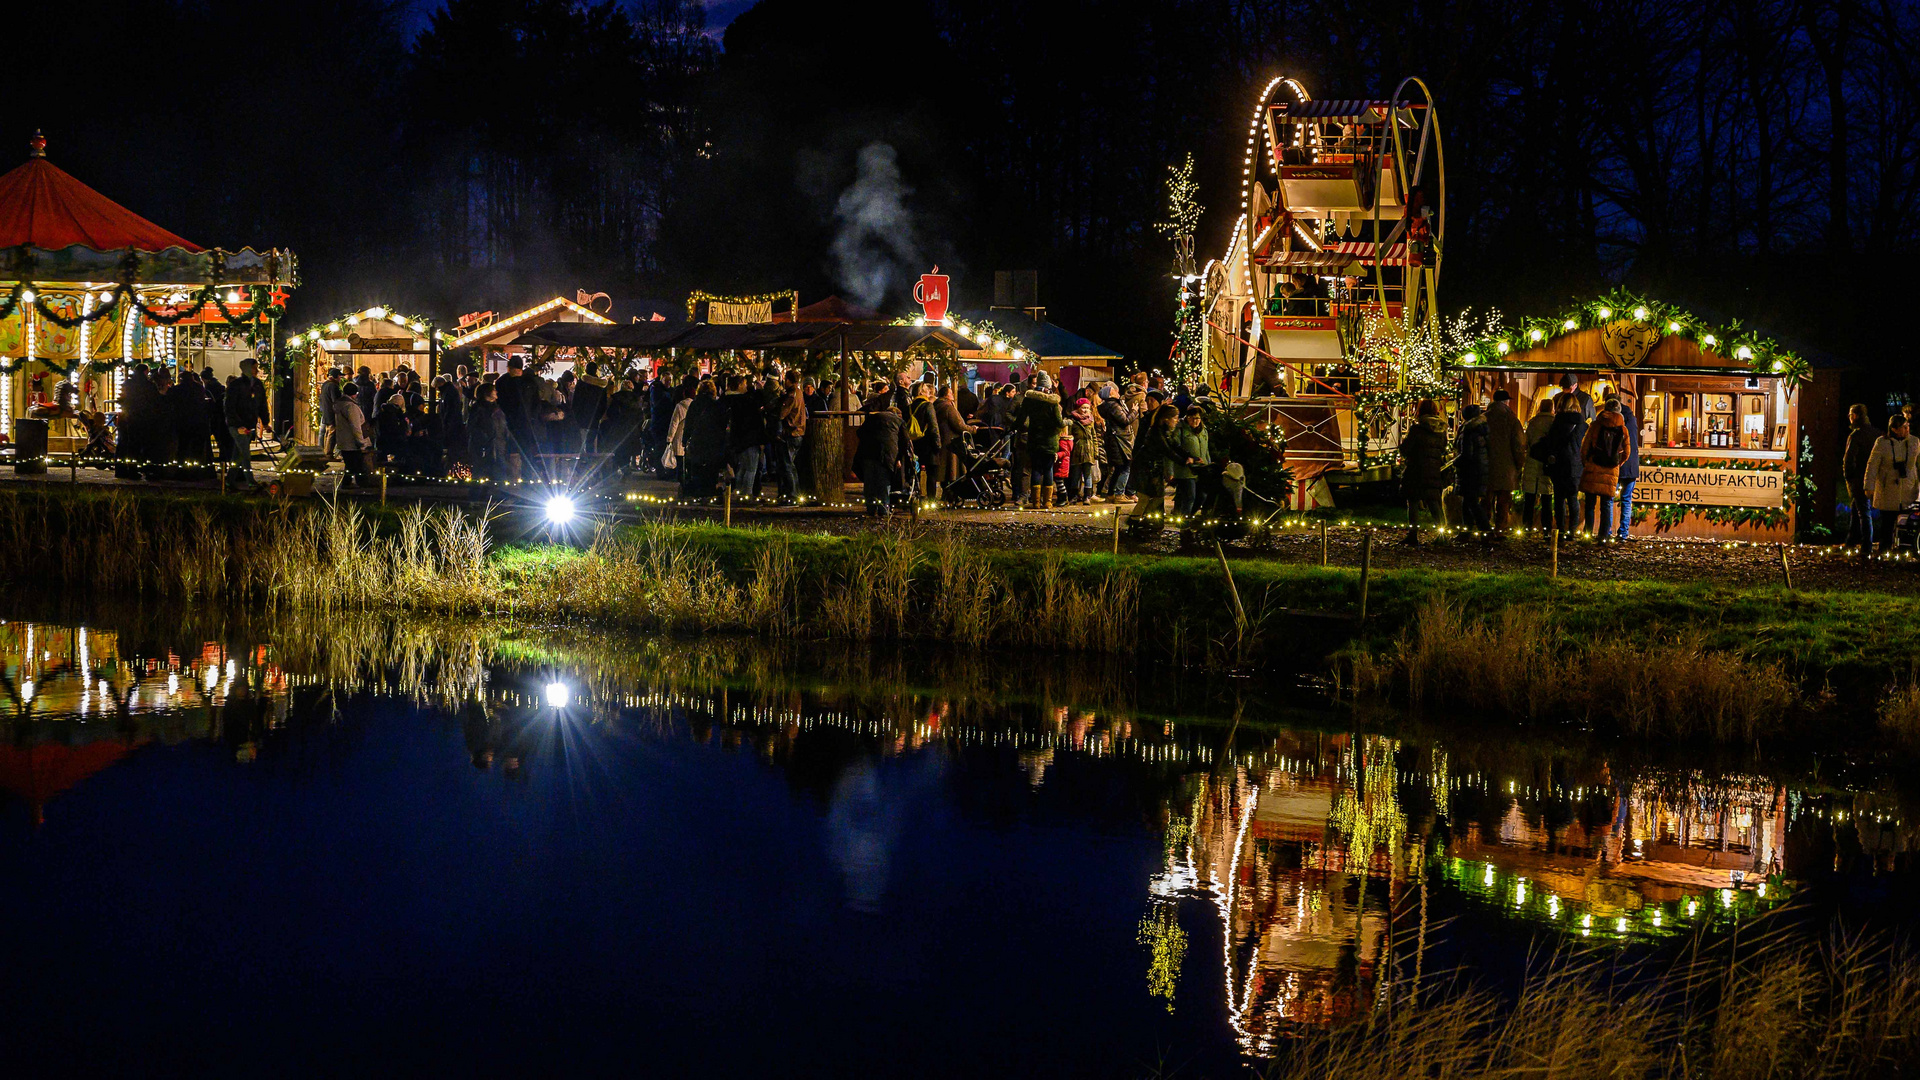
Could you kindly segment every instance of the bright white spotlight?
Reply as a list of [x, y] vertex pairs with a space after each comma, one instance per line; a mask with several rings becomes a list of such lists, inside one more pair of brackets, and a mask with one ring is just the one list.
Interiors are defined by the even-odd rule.
[[546, 518], [551, 523], [557, 525], [565, 525], [570, 523], [576, 515], [576, 506], [572, 498], [564, 495], [557, 495], [548, 499], [545, 505]]
[[565, 683], [556, 681], [546, 685], [544, 691], [546, 703], [550, 707], [557, 709], [568, 707], [570, 695], [569, 689]]

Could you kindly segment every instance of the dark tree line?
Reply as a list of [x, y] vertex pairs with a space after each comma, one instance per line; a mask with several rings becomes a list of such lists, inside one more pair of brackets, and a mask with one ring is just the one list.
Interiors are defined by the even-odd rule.
[[[22, 40], [40, 43], [45, 77], [22, 78], [7, 125], [21, 148], [32, 127], [47, 128], [56, 162], [158, 222], [206, 243], [292, 246], [307, 272], [297, 315], [316, 317], [377, 300], [447, 316], [583, 287], [671, 302], [690, 288], [743, 292], [797, 286], [807, 299], [850, 289], [849, 258], [898, 310], [911, 275], [936, 261], [957, 276], [962, 304], [985, 305], [993, 269], [1040, 268], [1043, 298], [1058, 320], [1149, 364], [1166, 353], [1170, 254], [1150, 223], [1162, 217], [1165, 166], [1194, 151], [1208, 206], [1201, 253], [1219, 250], [1237, 204], [1238, 158], [1254, 92], [1274, 74], [1293, 74], [1320, 97], [1383, 96], [1405, 75], [1422, 75], [1439, 100], [1446, 143], [1449, 225], [1443, 300], [1534, 313], [1621, 281], [1718, 316], [1747, 318], [1801, 348], [1873, 363], [1880, 324], [1908, 292], [1907, 258], [1920, 246], [1920, 5], [1908, 0], [1571, 0], [1462, 0], [1362, 6], [1319, 0], [761, 0], [714, 41], [692, 0], [450, 0], [425, 17], [383, 0], [307, 0], [264, 6], [235, 0], [105, 1], [84, 10], [38, 4], [17, 15]], [[870, 233], [849, 244], [850, 220]]]

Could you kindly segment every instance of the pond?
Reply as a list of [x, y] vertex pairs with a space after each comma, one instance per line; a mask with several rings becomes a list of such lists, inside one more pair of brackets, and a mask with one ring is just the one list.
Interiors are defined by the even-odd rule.
[[1542, 945], [1648, 950], [1797, 901], [1881, 920], [1902, 909], [1915, 830], [1896, 774], [1807, 754], [1782, 762], [1590, 744], [1569, 733], [1357, 720], [1289, 681], [1261, 691], [1010, 656], [972, 661], [704, 640], [612, 639], [570, 630], [348, 618], [261, 625], [163, 613], [91, 613], [0, 624], [6, 738], [0, 741], [0, 955], [11, 978], [0, 1024], [9, 1046], [67, 1072], [345, 1071], [378, 1060], [394, 1071], [683, 1072], [722, 1075], [1230, 1074], [1283, 1050], [1290, 1034], [1363, 1016], [1418, 980], [1454, 970], [1512, 981]]

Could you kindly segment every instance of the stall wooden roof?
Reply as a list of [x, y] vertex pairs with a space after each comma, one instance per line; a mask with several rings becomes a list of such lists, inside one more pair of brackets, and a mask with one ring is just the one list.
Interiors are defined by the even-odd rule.
[[1701, 348], [1698, 343], [1683, 336], [1663, 334], [1642, 360], [1625, 365], [1610, 356], [1603, 345], [1601, 328], [1596, 327], [1560, 335], [1540, 345], [1501, 356], [1479, 358], [1478, 362], [1461, 370], [1530, 371], [1615, 371], [1636, 373], [1713, 375], [1746, 377], [1767, 374], [1755, 371], [1748, 363]]

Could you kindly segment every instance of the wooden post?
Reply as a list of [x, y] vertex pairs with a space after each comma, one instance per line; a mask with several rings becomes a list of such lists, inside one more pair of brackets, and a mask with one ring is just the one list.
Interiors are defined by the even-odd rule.
[[1117, 506], [1110, 508], [1113, 517], [1112, 542], [1113, 553], [1116, 557], [1119, 553], [1122, 519], [1122, 515]]
[[1787, 544], [1779, 543], [1777, 547], [1784, 584], [1790, 594], [1794, 591], [1787, 549]]
[[381, 500], [381, 505], [384, 509], [386, 505], [387, 493], [387, 471], [383, 466], [380, 472]]
[[1319, 521], [1321, 566], [1325, 567], [1329, 565], [1328, 534], [1327, 523], [1324, 518]]
[[1220, 543], [1217, 539], [1214, 543], [1217, 556], [1226, 578], [1233, 606], [1238, 634], [1243, 640], [1247, 630], [1248, 621], [1229, 566]]
[[1370, 527], [1365, 530], [1363, 541], [1362, 560], [1359, 589], [1359, 621], [1363, 624], [1367, 616], [1368, 586], [1374, 535]]
[[1550, 529], [1549, 535], [1550, 543], [1550, 578], [1557, 579], [1558, 543], [1559, 528], [1557, 519]]
[[723, 485], [723, 526], [730, 528], [731, 524], [731, 482]]

